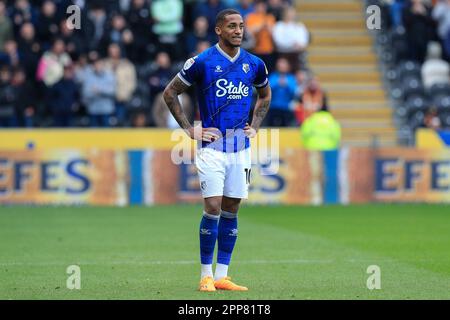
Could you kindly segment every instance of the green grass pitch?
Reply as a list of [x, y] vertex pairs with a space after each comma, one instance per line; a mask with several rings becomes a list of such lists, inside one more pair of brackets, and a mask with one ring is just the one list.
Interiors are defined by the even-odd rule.
[[[239, 235], [229, 272], [235, 281], [249, 287], [249, 292], [227, 292], [201, 293], [196, 291], [199, 279], [198, 227], [202, 210], [200, 206], [181, 205], [172, 206], [116, 208], [66, 207], [0, 207], [0, 299], [450, 299], [450, 209], [444, 205], [372, 205], [311, 207], [305, 206], [243, 206], [240, 211]], [[69, 290], [66, 286], [68, 275], [65, 269], [70, 265], [78, 265], [81, 269], [81, 290]], [[381, 268], [381, 290], [369, 290], [366, 285], [369, 275], [366, 268], [375, 264]]]

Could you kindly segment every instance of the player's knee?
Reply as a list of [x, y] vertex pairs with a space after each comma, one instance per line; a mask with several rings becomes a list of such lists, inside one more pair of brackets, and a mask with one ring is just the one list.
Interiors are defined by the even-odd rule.
[[205, 212], [207, 212], [209, 214], [216, 215], [220, 215], [221, 211], [221, 205], [222, 199], [220, 198], [211, 198], [209, 199], [205, 199]]
[[232, 213], [236, 213], [238, 212], [241, 200], [240, 199], [228, 198], [224, 197], [221, 206], [222, 211], [230, 212]]

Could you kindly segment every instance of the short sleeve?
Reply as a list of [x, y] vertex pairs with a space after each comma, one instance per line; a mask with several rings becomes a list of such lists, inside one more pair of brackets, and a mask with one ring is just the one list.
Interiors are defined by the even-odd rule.
[[253, 83], [256, 88], [263, 88], [268, 85], [269, 81], [268, 80], [268, 72], [264, 62], [260, 59], [258, 57], [257, 62], [257, 69], [255, 78], [254, 83]]
[[178, 74], [178, 76], [186, 85], [191, 86], [198, 79], [199, 71], [199, 63], [197, 55], [196, 57], [191, 58], [186, 61], [182, 69]]

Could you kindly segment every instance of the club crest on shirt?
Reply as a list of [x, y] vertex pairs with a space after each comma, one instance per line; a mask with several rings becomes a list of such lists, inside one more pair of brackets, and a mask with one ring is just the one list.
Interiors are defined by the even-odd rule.
[[217, 65], [215, 69], [215, 72], [218, 73], [219, 73], [224, 71], [222, 70], [220, 65]]
[[202, 181], [201, 184], [201, 190], [205, 190], [206, 188], [206, 181]]
[[246, 73], [248, 73], [250, 70], [249, 64], [244, 63], [242, 67], [243, 71]]

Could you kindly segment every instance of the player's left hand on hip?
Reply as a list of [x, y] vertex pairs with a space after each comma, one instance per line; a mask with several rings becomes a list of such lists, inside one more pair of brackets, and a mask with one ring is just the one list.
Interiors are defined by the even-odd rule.
[[255, 129], [252, 127], [247, 123], [246, 122], [246, 126], [244, 128], [244, 132], [245, 134], [248, 138], [252, 138], [256, 137], [257, 133], [256, 129]]

